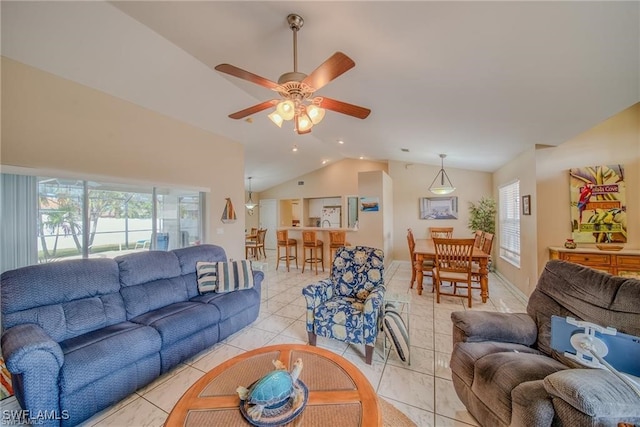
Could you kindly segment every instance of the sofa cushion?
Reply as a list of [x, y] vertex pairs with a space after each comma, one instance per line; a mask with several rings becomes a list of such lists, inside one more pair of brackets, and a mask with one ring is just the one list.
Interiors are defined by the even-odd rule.
[[2, 324], [4, 330], [19, 324], [30, 323], [38, 324], [53, 339], [58, 342], [110, 325], [118, 323], [126, 320], [123, 300], [119, 292], [120, 288], [117, 265], [113, 260], [99, 259], [69, 260], [62, 262], [29, 266], [2, 273], [1, 299], [3, 319]]
[[508, 423], [511, 419], [512, 407], [511, 398], [513, 389], [524, 382], [540, 380], [553, 373], [567, 368], [566, 366], [553, 359], [543, 355], [517, 352], [501, 352], [487, 355], [477, 360], [474, 366], [473, 384], [471, 388], [475, 396], [479, 399], [501, 419]]
[[208, 292], [212, 292], [216, 290], [218, 283], [217, 269], [218, 263], [216, 262], [196, 262], [196, 273], [197, 277], [198, 289], [199, 294], [204, 294]]
[[504, 352], [509, 353], [518, 353], [542, 354], [538, 351], [525, 345], [493, 341], [487, 341], [485, 342], [460, 342], [455, 344], [451, 357], [450, 366], [453, 372], [469, 387], [473, 384], [474, 376], [474, 367], [476, 362], [487, 355]]
[[249, 307], [255, 306], [260, 304], [260, 294], [257, 287], [243, 291], [239, 291], [224, 293], [209, 293], [192, 298], [191, 301], [213, 305], [220, 311], [220, 322], [232, 317], [238, 313], [248, 310]]
[[245, 260], [237, 260], [239, 261], [225, 262], [218, 262], [216, 270], [217, 284], [215, 291], [221, 293], [237, 290], [241, 290], [253, 288], [254, 284], [253, 275], [251, 267], [251, 261]]
[[175, 249], [173, 252], [178, 258], [182, 276], [183, 276], [187, 287], [189, 298], [198, 295], [196, 276], [196, 262], [210, 262], [227, 261], [226, 253], [222, 247], [215, 245], [205, 244], [203, 245], [197, 245], [179, 249]]
[[165, 348], [170, 345], [193, 334], [197, 333], [206, 328], [216, 327], [220, 320], [220, 313], [217, 307], [211, 305], [192, 302], [182, 302], [172, 304], [136, 317], [130, 321], [152, 327], [158, 331], [162, 339], [162, 347]]
[[63, 393], [71, 393], [92, 382], [148, 356], [159, 352], [161, 348], [161, 340], [157, 331], [150, 327], [130, 322], [123, 322], [60, 342], [60, 346], [65, 356], [64, 361], [60, 374], [60, 388]]

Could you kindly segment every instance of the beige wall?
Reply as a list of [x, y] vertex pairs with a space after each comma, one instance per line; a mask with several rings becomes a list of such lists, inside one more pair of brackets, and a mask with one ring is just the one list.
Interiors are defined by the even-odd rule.
[[531, 149], [526, 151], [494, 173], [493, 179], [495, 188], [494, 193], [495, 199], [498, 200], [498, 188], [519, 179], [520, 185], [520, 196], [531, 195], [531, 216], [521, 215], [520, 228], [521, 242], [521, 255], [520, 268], [500, 258], [499, 254], [500, 236], [499, 230], [497, 228], [493, 246], [493, 260], [497, 269], [509, 282], [513, 284], [526, 295], [530, 294], [537, 282], [536, 224], [539, 208], [544, 207], [538, 200], [536, 189], [535, 150]]
[[589, 130], [556, 147], [537, 149], [536, 154], [537, 190], [539, 197], [539, 205], [537, 223], [537, 247], [539, 263], [537, 267], [540, 272], [548, 258], [547, 246], [562, 245], [565, 239], [571, 237], [570, 218], [569, 169], [575, 167], [615, 164], [620, 164], [624, 166], [627, 189], [627, 208], [628, 240], [624, 248], [640, 249], [640, 104], [636, 104]]
[[[259, 199], [281, 199], [314, 198], [353, 195], [358, 195], [358, 172], [378, 170], [387, 171], [387, 163], [353, 159], [344, 159], [274, 187], [259, 193]], [[304, 181], [304, 185], [298, 185], [298, 181]]]
[[244, 257], [244, 216], [240, 214], [237, 223], [223, 224], [221, 219], [226, 197], [230, 197], [238, 210], [243, 208], [244, 149], [242, 145], [103, 93], [41, 71], [6, 58], [2, 58], [2, 135], [1, 164], [80, 175], [109, 178], [122, 182], [142, 183], [208, 190], [207, 201], [206, 242], [218, 244], [225, 248], [229, 257], [238, 258]]
[[[498, 271], [528, 296], [536, 286], [537, 279], [549, 258], [548, 246], [561, 246], [565, 240], [571, 236], [569, 177], [569, 168], [611, 164], [622, 164], [625, 169], [627, 188], [628, 241], [625, 248], [640, 248], [640, 104], [636, 104], [589, 130], [556, 147], [541, 145], [525, 152], [494, 173], [495, 192], [500, 185], [519, 179], [521, 195], [531, 194], [532, 216], [521, 216], [521, 267], [517, 268], [495, 256]], [[494, 247], [499, 245], [499, 237]]]
[[419, 199], [423, 197], [436, 197], [427, 190], [439, 170], [440, 166], [420, 164], [410, 164], [403, 162], [389, 161], [389, 174], [393, 181], [394, 191], [393, 195], [394, 205], [393, 258], [408, 261], [409, 255], [406, 237], [408, 228], [412, 228], [414, 236], [418, 239], [427, 237], [427, 229], [431, 226], [454, 226], [454, 237], [463, 238], [471, 238], [473, 231], [468, 229], [469, 215], [468, 208], [470, 202], [478, 202], [482, 196], [492, 196], [492, 174], [487, 172], [479, 172], [445, 167], [446, 172], [456, 189], [450, 196], [458, 196], [459, 217], [455, 220], [419, 220]]

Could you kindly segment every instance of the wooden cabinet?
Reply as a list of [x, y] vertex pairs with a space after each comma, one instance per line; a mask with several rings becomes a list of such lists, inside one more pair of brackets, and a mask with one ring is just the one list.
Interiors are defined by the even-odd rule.
[[583, 265], [619, 276], [636, 278], [640, 279], [640, 250], [630, 249], [624, 249], [620, 251], [603, 251], [596, 248], [587, 248], [567, 249], [563, 247], [549, 247], [550, 259], [559, 259]]

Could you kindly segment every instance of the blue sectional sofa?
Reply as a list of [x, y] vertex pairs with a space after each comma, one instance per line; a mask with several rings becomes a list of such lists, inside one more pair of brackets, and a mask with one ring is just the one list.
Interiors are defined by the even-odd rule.
[[95, 259], [73, 260], [30, 266], [6, 272], [1, 275], [2, 339], [2, 352], [12, 377], [16, 397], [29, 416], [39, 424], [69, 426], [77, 424], [139, 389], [181, 362], [247, 326], [258, 317], [263, 272], [253, 271], [254, 288], [223, 293], [208, 293], [200, 295], [197, 288], [196, 265], [198, 261], [227, 261], [224, 249], [214, 245], [201, 245], [170, 251], [149, 251], [132, 253], [112, 259]]

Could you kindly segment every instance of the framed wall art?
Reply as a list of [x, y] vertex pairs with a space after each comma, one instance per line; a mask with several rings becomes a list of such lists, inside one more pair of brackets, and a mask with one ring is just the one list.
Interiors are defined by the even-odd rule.
[[419, 215], [420, 219], [432, 220], [451, 219], [458, 219], [458, 199], [455, 195], [451, 197], [425, 197], [419, 199]]
[[529, 195], [525, 195], [523, 196], [522, 197], [522, 214], [525, 215], [531, 215], [531, 196]]
[[572, 237], [576, 243], [627, 243], [626, 184], [623, 165], [602, 165], [570, 169], [570, 204]]

